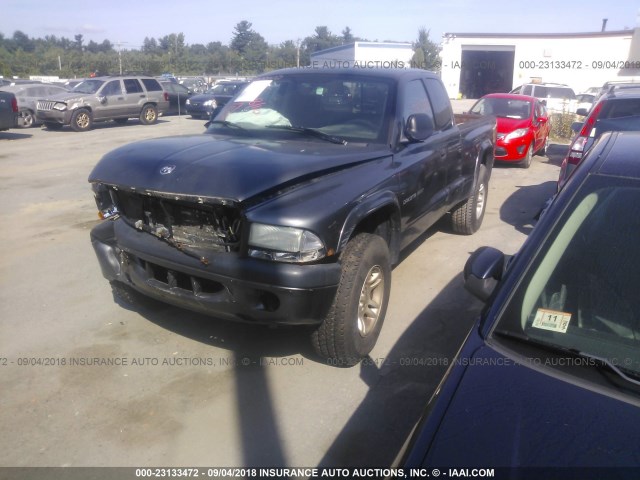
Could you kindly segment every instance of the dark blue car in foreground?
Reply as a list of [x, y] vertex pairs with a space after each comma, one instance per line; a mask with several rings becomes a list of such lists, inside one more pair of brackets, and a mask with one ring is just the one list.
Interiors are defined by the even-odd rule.
[[495, 478], [640, 478], [640, 133], [604, 134], [542, 217], [518, 254], [511, 258], [488, 246], [475, 251], [465, 266], [466, 288], [488, 303], [428, 405], [400, 461], [407, 471], [411, 468], [434, 468], [454, 474], [462, 469], [495, 469]]

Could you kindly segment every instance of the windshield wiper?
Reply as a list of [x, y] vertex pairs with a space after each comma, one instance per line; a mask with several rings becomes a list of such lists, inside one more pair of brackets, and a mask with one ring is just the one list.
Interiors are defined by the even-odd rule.
[[230, 128], [234, 128], [238, 129], [242, 131], [247, 131], [247, 129], [238, 124], [225, 120], [211, 120], [205, 124], [205, 128], [213, 124], [216, 124], [225, 126]]
[[[640, 380], [632, 377], [617, 366], [609, 359], [584, 352], [571, 348], [564, 347], [550, 343], [533, 339], [525, 334], [502, 330], [495, 330], [495, 334], [522, 342], [539, 346], [551, 351], [566, 353], [578, 357], [591, 361], [590, 365], [596, 363], [601, 367], [607, 367], [618, 376], [624, 380], [635, 385], [640, 386]], [[635, 377], [635, 374], [630, 374]]]
[[596, 356], [588, 353], [572, 350], [568, 351], [578, 356], [587, 360], [598, 362], [602, 365], [607, 367], [621, 378], [630, 383], [640, 386], [640, 380], [635, 379], [626, 373], [607, 358]]
[[278, 125], [270, 125], [265, 128], [278, 129], [302, 133], [311, 136], [336, 144], [346, 145], [347, 141], [339, 137], [333, 136], [325, 133], [319, 130], [313, 128], [296, 126]]

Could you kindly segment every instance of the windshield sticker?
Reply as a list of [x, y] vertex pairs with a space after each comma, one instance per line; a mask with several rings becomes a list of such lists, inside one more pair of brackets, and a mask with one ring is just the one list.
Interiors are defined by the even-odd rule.
[[570, 313], [539, 308], [537, 311], [535, 318], [532, 324], [532, 327], [547, 330], [564, 333], [567, 331], [571, 317]]
[[238, 97], [233, 102], [251, 102], [255, 100], [272, 82], [272, 80], [257, 80], [248, 85]]

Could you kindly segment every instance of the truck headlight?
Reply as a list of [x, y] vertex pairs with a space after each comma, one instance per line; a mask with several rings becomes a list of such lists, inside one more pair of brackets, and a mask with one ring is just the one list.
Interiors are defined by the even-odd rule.
[[64, 111], [67, 109], [67, 105], [63, 103], [55, 103], [52, 108], [59, 111]]
[[527, 128], [523, 128], [515, 130], [507, 135], [504, 139], [505, 141], [509, 141], [517, 138], [522, 137], [527, 134], [528, 130]]
[[190, 99], [187, 99], [185, 103], [186, 105], [190, 105], [191, 103]]
[[92, 183], [91, 187], [94, 193], [94, 197], [98, 208], [98, 214], [101, 219], [105, 219], [117, 216], [119, 212], [116, 206], [110, 190], [104, 184], [98, 183]]
[[302, 263], [316, 261], [325, 257], [326, 253], [325, 246], [318, 236], [307, 230], [296, 228], [253, 223], [250, 228], [249, 241], [249, 256], [268, 260], [292, 263]]

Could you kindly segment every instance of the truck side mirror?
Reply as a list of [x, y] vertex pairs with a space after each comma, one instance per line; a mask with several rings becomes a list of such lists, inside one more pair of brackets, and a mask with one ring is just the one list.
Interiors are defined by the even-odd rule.
[[571, 130], [575, 133], [579, 132], [582, 128], [584, 123], [582, 122], [576, 121], [571, 124]]
[[423, 141], [432, 135], [434, 130], [433, 119], [428, 114], [420, 113], [410, 115], [406, 122], [404, 132], [407, 138], [412, 142], [419, 142]]
[[471, 293], [482, 301], [486, 301], [491, 295], [502, 278], [506, 264], [505, 259], [505, 255], [500, 251], [494, 248], [485, 246], [478, 249], [470, 256], [465, 265], [464, 270], [465, 288]]

